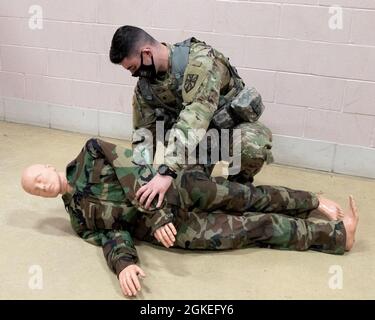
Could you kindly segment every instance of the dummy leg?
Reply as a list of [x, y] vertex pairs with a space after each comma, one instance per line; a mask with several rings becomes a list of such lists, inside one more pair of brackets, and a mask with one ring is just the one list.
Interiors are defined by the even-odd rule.
[[307, 214], [319, 206], [319, 201], [317, 197], [314, 193], [304, 191], [294, 190], [285, 187], [273, 186], [255, 186], [250, 183], [244, 184], [230, 181], [222, 177], [209, 177], [200, 165], [185, 171], [179, 175], [175, 182], [183, 201], [183, 207], [189, 210], [195, 210], [208, 211], [221, 210], [235, 214], [239, 214], [246, 211], [257, 212], [269, 212], [276, 213], [281, 212], [287, 215], [295, 216], [303, 214]]
[[193, 212], [187, 213], [183, 216], [179, 217], [179, 222], [176, 222], [178, 232], [176, 238], [175, 246], [187, 249], [206, 249], [213, 250], [234, 249], [255, 246], [302, 251], [310, 249], [333, 254], [343, 254], [346, 246], [346, 231], [343, 221], [329, 221], [313, 219], [304, 219], [294, 218], [279, 214], [250, 213], [246, 213], [242, 216], [236, 216], [219, 213], [198, 214]]

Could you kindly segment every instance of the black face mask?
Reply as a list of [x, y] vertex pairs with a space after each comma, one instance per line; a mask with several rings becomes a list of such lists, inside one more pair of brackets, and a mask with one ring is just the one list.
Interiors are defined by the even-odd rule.
[[151, 56], [152, 64], [150, 65], [144, 65], [143, 62], [143, 56], [141, 52], [141, 64], [139, 68], [131, 75], [134, 77], [142, 77], [146, 78], [151, 79], [156, 77], [156, 70], [153, 58], [153, 56]]

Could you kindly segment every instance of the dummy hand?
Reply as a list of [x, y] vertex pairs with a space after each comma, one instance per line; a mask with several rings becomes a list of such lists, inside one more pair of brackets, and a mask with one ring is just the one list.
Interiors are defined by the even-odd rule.
[[318, 210], [323, 214], [332, 220], [335, 220], [342, 219], [344, 216], [343, 210], [340, 205], [333, 201], [329, 199], [319, 196], [319, 205]]
[[175, 240], [175, 236], [177, 232], [172, 222], [167, 224], [157, 229], [154, 233], [154, 237], [160, 242], [167, 248], [168, 248], [174, 244]]
[[157, 174], [153, 179], [139, 189], [136, 194], [136, 198], [142, 206], [145, 201], [146, 201], [144, 208], [149, 209], [152, 202], [156, 195], [158, 195], [158, 199], [157, 208], [159, 208], [162, 204], [165, 194], [169, 188], [172, 183], [173, 178], [169, 176], [164, 176]]
[[134, 264], [132, 264], [127, 267], [121, 271], [119, 275], [119, 279], [123, 294], [126, 296], [134, 296], [138, 293], [136, 292], [141, 290], [141, 286], [138, 278], [138, 274], [144, 277], [146, 276], [144, 272], [141, 268]]

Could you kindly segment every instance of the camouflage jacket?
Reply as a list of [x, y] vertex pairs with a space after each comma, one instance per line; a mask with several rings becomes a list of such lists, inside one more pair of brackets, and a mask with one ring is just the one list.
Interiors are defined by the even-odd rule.
[[149, 181], [156, 174], [152, 166], [134, 166], [132, 159], [132, 153], [130, 149], [126, 149], [98, 139], [90, 139], [77, 157], [67, 165], [66, 172], [68, 182], [73, 189], [71, 193], [64, 194], [62, 198], [67, 212], [69, 213], [72, 227], [79, 236], [88, 242], [102, 247], [108, 265], [117, 275], [127, 266], [137, 262], [137, 254], [133, 242], [132, 236], [139, 212], [149, 215], [150, 228], [152, 232], [162, 225], [172, 221], [173, 215], [171, 205], [166, 206], [168, 201], [178, 205], [178, 199], [175, 195], [175, 188], [171, 188], [166, 195], [166, 199], [161, 208], [156, 209], [156, 200], [152, 204], [150, 210], [146, 210], [140, 206], [135, 197], [136, 190]]
[[[193, 38], [190, 49], [188, 63], [184, 73], [181, 88], [176, 85], [177, 81], [171, 69], [171, 58], [176, 46], [167, 44], [170, 51], [169, 58], [169, 68], [165, 75], [157, 78], [150, 83], [154, 93], [161, 101], [172, 109], [177, 111], [178, 117], [172, 128], [176, 139], [174, 143], [169, 143], [165, 152], [164, 163], [178, 172], [184, 167], [185, 160], [182, 156], [185, 150], [194, 150], [203, 137], [209, 126], [214, 113], [218, 107], [220, 95], [225, 95], [235, 86], [235, 80], [229, 69], [229, 60], [220, 52], [205, 43]], [[152, 149], [155, 156], [156, 144], [156, 116], [155, 109], [142, 96], [138, 83], [133, 96], [133, 129], [146, 128], [152, 132], [154, 139]], [[133, 137], [133, 149], [140, 141], [141, 137], [135, 133]], [[173, 124], [165, 123], [166, 130]]]

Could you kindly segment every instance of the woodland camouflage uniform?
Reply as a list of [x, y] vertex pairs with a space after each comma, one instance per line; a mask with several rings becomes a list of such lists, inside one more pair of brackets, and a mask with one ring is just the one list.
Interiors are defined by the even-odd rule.
[[76, 158], [68, 164], [66, 171], [68, 181], [74, 191], [63, 194], [63, 200], [74, 230], [79, 236], [88, 242], [103, 247], [103, 251], [109, 267], [118, 275], [127, 266], [137, 262], [137, 255], [133, 240], [135, 238], [159, 244], [153, 237], [154, 230], [172, 221], [177, 230], [176, 240], [174, 246], [189, 249], [232, 249], [253, 246], [266, 246], [277, 248], [299, 250], [313, 249], [329, 253], [344, 254], [346, 235], [342, 221], [327, 221], [310, 218], [305, 219], [312, 210], [318, 207], [319, 203], [317, 196], [313, 193], [272, 186], [255, 186], [250, 183], [244, 184], [229, 181], [223, 178], [209, 178], [201, 166], [193, 167], [186, 171], [181, 171], [166, 195], [161, 208], [156, 208], [157, 199], [154, 200], [149, 210], [142, 208], [135, 198], [136, 191], [156, 174], [155, 169], [149, 165], [134, 165], [131, 150], [97, 139], [89, 139]]

